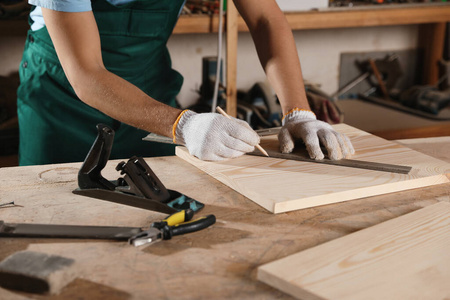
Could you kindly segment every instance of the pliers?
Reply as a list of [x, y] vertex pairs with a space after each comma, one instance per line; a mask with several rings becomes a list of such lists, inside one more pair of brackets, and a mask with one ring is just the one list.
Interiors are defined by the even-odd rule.
[[154, 222], [149, 229], [141, 232], [130, 238], [129, 237], [128, 243], [137, 247], [143, 245], [153, 243], [162, 240], [166, 240], [170, 239], [174, 236], [198, 231], [213, 225], [216, 221], [215, 215], [210, 215], [193, 220], [194, 211], [190, 209], [186, 209], [172, 214], [160, 222]]

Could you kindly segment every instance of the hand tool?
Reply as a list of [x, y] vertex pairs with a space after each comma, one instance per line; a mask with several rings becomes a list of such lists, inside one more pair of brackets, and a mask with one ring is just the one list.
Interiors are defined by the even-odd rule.
[[[328, 159], [326, 158], [322, 160], [316, 160], [309, 158], [308, 154], [306, 153], [302, 155], [298, 153], [282, 153], [268, 150], [269, 156], [273, 158], [292, 160], [308, 162], [327, 164], [332, 165], [346, 167], [358, 168], [371, 170], [380, 171], [403, 174], [408, 174], [413, 167], [398, 165], [372, 162], [348, 159], [334, 160]], [[255, 151], [255, 152], [246, 153], [247, 155], [262, 156], [260, 153]]]
[[2, 203], [1, 202], [0, 207], [5, 207], [11, 205], [12, 206], [16, 205], [14, 203], [14, 201], [6, 203]]
[[214, 215], [210, 215], [196, 219], [191, 221], [194, 214], [194, 210], [189, 209], [182, 210], [171, 215], [161, 222], [154, 222], [149, 229], [144, 229], [137, 227], [92, 226], [74, 225], [37, 224], [17, 223], [5, 223], [0, 220], [0, 237], [18, 237], [41, 238], [61, 238], [84, 239], [128, 240], [130, 244], [138, 246], [154, 242], [163, 239], [170, 239], [174, 236], [194, 232], [206, 228], [214, 224], [216, 219]]
[[26, 250], [17, 252], [9, 256], [0, 263], [0, 286], [12, 290], [16, 290], [29, 293], [46, 294], [57, 294], [69, 283], [76, 277], [76, 265], [73, 259], [60, 256]]
[[434, 86], [414, 86], [400, 93], [400, 100], [403, 105], [429, 113], [436, 115], [443, 109], [447, 107], [450, 103], [450, 89], [443, 91], [438, 90], [438, 88]]
[[[309, 157], [305, 150], [296, 149], [294, 153], [282, 153], [274, 151], [268, 151], [270, 157], [284, 159], [320, 163], [348, 167], [360, 168], [364, 169], [397, 173], [404, 174], [408, 174], [413, 167], [399, 165], [379, 163], [357, 160], [350, 159], [332, 160], [326, 158], [322, 160], [314, 160]], [[261, 136], [275, 135], [278, 134], [282, 127], [274, 127], [265, 129], [257, 130], [257, 133]], [[263, 156], [256, 151], [246, 154], [250, 155]]]
[[[371, 59], [364, 61], [358, 63], [358, 66], [362, 71], [361, 75], [360, 75], [330, 96], [333, 101], [337, 101], [338, 98], [366, 79], [370, 81], [371, 86], [379, 86], [387, 96], [390, 90], [392, 89], [400, 78], [403, 73], [397, 55], [393, 54], [392, 55], [388, 55], [384, 58], [375, 60]], [[378, 82], [372, 82], [372, 75], [375, 75]], [[376, 77], [376, 72], [378, 75]]]
[[132, 237], [128, 241], [129, 243], [137, 247], [142, 245], [156, 242], [162, 240], [166, 240], [170, 239], [174, 236], [198, 231], [208, 227], [214, 224], [216, 220], [215, 215], [210, 215], [189, 221], [193, 217], [191, 216], [187, 217], [188, 211], [182, 211], [171, 215], [162, 221], [153, 223], [151, 228]]
[[371, 68], [377, 80], [377, 82], [382, 92], [385, 99], [387, 100], [391, 100], [385, 84], [383, 80], [382, 75], [378, 69], [375, 62], [372, 58], [368, 58], [370, 59], [368, 60]]
[[450, 120], [450, 115], [446, 109], [441, 109], [436, 115], [433, 111], [443, 105], [446, 97], [445, 92], [434, 92], [428, 88], [421, 88], [417, 89], [414, 87], [405, 91], [401, 94], [401, 99], [406, 99], [405, 95], [402, 95], [404, 93], [411, 94], [414, 105], [420, 104], [423, 107], [421, 109], [408, 107], [413, 103], [402, 102], [386, 101], [384, 99], [380, 99], [376, 97], [360, 94], [360, 99], [368, 102], [387, 107], [396, 110], [404, 112], [424, 118], [437, 121], [446, 121]]
[[344, 94], [348, 91], [350, 90], [361, 82], [365, 80], [371, 76], [371, 72], [370, 71], [366, 71], [350, 82], [345, 85], [345, 86], [341, 88], [330, 96], [333, 101], [337, 101], [339, 97], [340, 96]]
[[[218, 106], [217, 105], [216, 109], [218, 112], [229, 119], [231, 119], [231, 118], [223, 109]], [[259, 144], [255, 146], [258, 150], [262, 152], [265, 156], [269, 156], [265, 150], [264, 150]]]
[[[151, 133], [142, 139], [145, 141], [158, 142], [160, 143], [173, 144], [174, 144], [173, 139], [167, 137], [152, 133]], [[260, 137], [268, 135], [272, 135], [276, 134], [280, 131], [281, 127], [274, 127], [270, 128], [267, 128], [255, 130], [255, 131]]]
[[116, 170], [121, 172], [120, 174], [125, 176], [115, 181], [109, 181], [101, 175], [101, 170], [106, 166], [112, 147], [114, 136], [114, 131], [109, 127], [103, 124], [97, 124], [98, 133], [97, 137], [84, 162], [78, 173], [78, 183], [79, 187], [72, 192], [76, 194], [136, 207], [170, 214], [185, 209], [191, 209], [195, 212], [203, 208], [205, 205], [176, 191], [166, 189], [165, 187], [143, 158], [139, 157], [133, 157], [126, 162], [121, 162], [117, 165]]
[[[381, 171], [404, 174], [408, 174], [413, 167], [399, 165], [379, 163], [349, 159], [333, 160], [328, 159], [318, 160], [310, 159], [306, 151], [299, 151], [298, 149], [293, 153], [289, 153], [287, 154], [269, 150], [268, 153], [269, 157], [283, 159], [302, 161], [308, 162], [334, 165], [346, 167], [350, 167]], [[263, 137], [264, 136], [274, 135], [278, 134], [282, 127], [269, 128], [256, 130], [259, 136]], [[144, 138], [144, 140], [152, 141], [156, 141], [164, 143], [173, 143], [171, 139], [151, 134]], [[258, 151], [247, 153], [247, 155], [266, 156]]]

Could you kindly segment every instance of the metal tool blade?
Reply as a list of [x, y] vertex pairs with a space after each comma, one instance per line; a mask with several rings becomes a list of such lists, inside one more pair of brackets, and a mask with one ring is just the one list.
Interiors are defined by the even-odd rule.
[[131, 227], [120, 227], [98, 226], [66, 225], [39, 224], [11, 223], [7, 224], [0, 220], [0, 237], [19, 237], [42, 238], [52, 238], [97, 239], [120, 240], [127, 240], [143, 231], [141, 228]]
[[[372, 162], [349, 159], [335, 160], [326, 159], [320, 160], [309, 159], [308, 157], [296, 154], [286, 154], [274, 151], [267, 151], [270, 157], [275, 158], [293, 160], [308, 162], [327, 164], [339, 166], [357, 168], [380, 171], [403, 174], [408, 174], [413, 167], [408, 166], [389, 164]], [[142, 140], [174, 144], [173, 143], [172, 139], [160, 136], [154, 134], [150, 134]], [[274, 135], [278, 134], [282, 127], [273, 127], [264, 129], [256, 130], [259, 136], [263, 137], [264, 136]], [[257, 151], [246, 154], [250, 155], [261, 156], [267, 157], [262, 153]]]
[[[379, 171], [403, 174], [408, 174], [413, 167], [399, 165], [379, 163], [364, 161], [348, 159], [335, 160], [331, 160], [326, 158], [322, 160], [316, 160], [305, 157], [297, 154], [287, 153], [288, 154], [277, 152], [272, 150], [268, 150], [269, 157], [274, 158], [292, 160], [308, 162], [327, 164], [332, 165], [346, 167], [358, 168]], [[263, 154], [257, 151], [246, 154], [250, 155], [267, 157]]]
[[151, 133], [149, 134], [143, 138], [142, 139], [142, 140], [146, 141], [162, 143], [169, 144], [174, 144], [173, 139], [153, 133]]
[[[173, 139], [167, 137], [152, 133], [150, 133], [141, 140], [162, 143], [170, 144], [174, 144]], [[255, 130], [259, 136], [275, 135], [278, 134], [281, 129], [281, 127], [275, 127], [271, 128], [268, 128]]]
[[271, 135], [276, 135], [280, 132], [281, 128], [282, 127], [273, 127], [271, 128], [267, 128], [255, 130], [260, 137]]
[[143, 231], [137, 235], [130, 238], [128, 241], [129, 244], [138, 247], [146, 244], [153, 243], [160, 241], [162, 239], [162, 235], [161, 230], [160, 230], [156, 228], [150, 228], [149, 230]]

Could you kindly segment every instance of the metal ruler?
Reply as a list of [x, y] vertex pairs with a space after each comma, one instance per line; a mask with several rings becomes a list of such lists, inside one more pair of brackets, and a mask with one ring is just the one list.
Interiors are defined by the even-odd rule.
[[[277, 151], [266, 150], [271, 158], [275, 158], [308, 162], [327, 164], [332, 165], [346, 167], [358, 168], [379, 171], [403, 174], [408, 174], [413, 167], [399, 165], [380, 163], [348, 159], [335, 160], [331, 160], [326, 158], [322, 160], [316, 160], [302, 156], [297, 154], [275, 152]], [[259, 152], [255, 151], [247, 154], [250, 155], [267, 157], [263, 154]]]
[[[307, 154], [303, 155], [296, 154], [290, 153], [287, 154], [269, 150], [268, 152], [269, 156], [275, 158], [292, 160], [310, 162], [349, 167], [380, 171], [403, 174], [408, 174], [413, 167], [408, 166], [389, 164], [364, 161], [348, 159], [334, 160], [327, 159], [319, 160], [315, 160], [308, 157]], [[282, 127], [272, 127], [274, 128], [261, 129], [256, 131], [261, 137], [265, 136], [278, 134]], [[256, 151], [251, 153], [246, 153], [250, 155], [265, 156], [261, 152]]]
[[39, 224], [5, 223], [0, 219], [0, 237], [22, 237], [45, 238], [74, 238], [97, 239], [120, 240], [126, 240], [144, 231], [143, 229], [136, 227], [122, 227], [100, 226], [67, 225]]
[[[308, 154], [302, 155], [290, 153], [287, 154], [269, 150], [268, 153], [270, 157], [274, 158], [292, 160], [333, 165], [337, 166], [357, 168], [380, 171], [403, 174], [408, 174], [413, 167], [408, 166], [389, 164], [364, 161], [348, 159], [334, 160], [327, 159], [319, 160], [310, 159], [307, 155]], [[142, 140], [173, 144], [172, 139], [151, 133]], [[277, 135], [281, 128], [282, 127], [275, 127], [273, 128], [261, 129], [256, 131], [260, 136]], [[267, 158], [264, 154], [258, 151], [253, 151], [255, 152], [247, 153], [248, 155], [263, 156]]]
[[[162, 143], [170, 144], [174, 144], [172, 138], [167, 137], [152, 133], [151, 133], [142, 139], [145, 141], [155, 142]], [[264, 137], [262, 136], [273, 135], [278, 134], [281, 128], [282, 127], [274, 127], [272, 128], [271, 128], [255, 130], [258, 134], [259, 136]]]

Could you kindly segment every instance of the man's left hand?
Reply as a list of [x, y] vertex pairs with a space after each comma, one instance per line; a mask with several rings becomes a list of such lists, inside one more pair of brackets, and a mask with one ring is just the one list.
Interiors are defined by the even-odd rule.
[[322, 121], [317, 120], [315, 116], [311, 111], [298, 109], [294, 109], [283, 118], [283, 126], [278, 136], [280, 144], [280, 149], [282, 153], [290, 153], [294, 148], [296, 140], [301, 139], [305, 144], [308, 152], [311, 158], [317, 160], [321, 160], [325, 157], [320, 146], [321, 142], [327, 150], [329, 158], [333, 160], [338, 160], [344, 158], [348, 158], [355, 153], [353, 146], [349, 138], [345, 135], [335, 131], [331, 125]]

